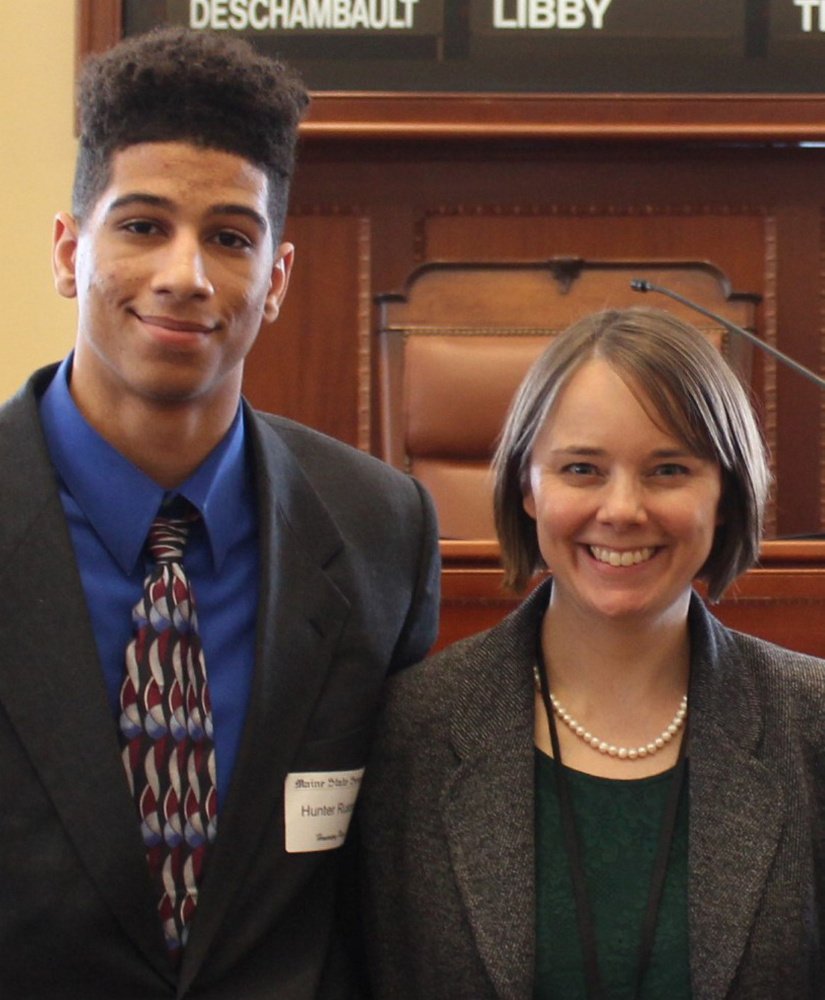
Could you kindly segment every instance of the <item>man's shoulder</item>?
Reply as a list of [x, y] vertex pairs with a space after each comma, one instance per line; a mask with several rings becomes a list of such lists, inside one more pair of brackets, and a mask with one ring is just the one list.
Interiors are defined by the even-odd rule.
[[36, 458], [47, 459], [48, 455], [39, 420], [38, 400], [50, 383], [58, 366], [51, 365], [35, 372], [18, 390], [14, 395], [0, 405], [0, 465], [16, 467], [17, 472], [27, 475], [30, 470], [25, 467]]
[[7, 422], [23, 416], [32, 416], [36, 413], [37, 401], [52, 380], [59, 365], [55, 363], [36, 370], [29, 377], [18, 389], [15, 393], [0, 405], [0, 420]]
[[38, 398], [53, 376], [56, 366], [36, 372], [18, 392], [0, 406], [0, 474], [3, 478], [3, 488], [0, 492], [0, 550], [6, 555], [8, 544], [17, 545], [36, 519], [42, 518], [47, 510], [57, 513], [57, 520], [50, 522], [55, 526], [62, 516], [56, 477], [40, 422], [38, 408]]
[[303, 424], [285, 417], [259, 410], [253, 410], [254, 417], [274, 431], [284, 443], [297, 452], [318, 453], [328, 456], [335, 455], [345, 461], [358, 461], [372, 458], [367, 454], [336, 438]]
[[[412, 478], [378, 458], [324, 433], [287, 418], [255, 410], [254, 417], [267, 429], [274, 432], [281, 445], [285, 446], [310, 478], [317, 474], [326, 477], [334, 476], [338, 481], [347, 474], [356, 475], [360, 482], [375, 481], [377, 486], [411, 489]], [[264, 432], [261, 443], [266, 444], [267, 436]]]

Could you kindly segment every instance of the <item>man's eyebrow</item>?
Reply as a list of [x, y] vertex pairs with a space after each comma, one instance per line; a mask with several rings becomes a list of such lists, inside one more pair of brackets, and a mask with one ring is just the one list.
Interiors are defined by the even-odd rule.
[[149, 206], [170, 210], [174, 207], [173, 203], [170, 199], [142, 192], [135, 192], [118, 197], [111, 202], [107, 209], [107, 213], [136, 204], [151, 205]]
[[[173, 211], [176, 205], [171, 199], [143, 192], [134, 192], [115, 198], [108, 207], [107, 213], [135, 205], [144, 205], [162, 209], [166, 211]], [[264, 234], [268, 229], [268, 220], [262, 214], [246, 205], [231, 203], [212, 205], [209, 210], [209, 215], [239, 215], [249, 218]]]
[[268, 221], [265, 216], [248, 206], [230, 203], [211, 206], [209, 214], [214, 215], [242, 215], [253, 221], [262, 232], [266, 232], [268, 228]]

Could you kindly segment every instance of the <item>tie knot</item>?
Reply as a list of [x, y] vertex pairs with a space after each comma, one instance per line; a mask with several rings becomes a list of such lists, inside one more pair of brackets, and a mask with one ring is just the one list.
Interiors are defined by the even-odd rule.
[[151, 526], [147, 541], [147, 546], [153, 559], [157, 563], [181, 562], [192, 524], [201, 516], [187, 501], [185, 510], [178, 508], [174, 516], [157, 515]]

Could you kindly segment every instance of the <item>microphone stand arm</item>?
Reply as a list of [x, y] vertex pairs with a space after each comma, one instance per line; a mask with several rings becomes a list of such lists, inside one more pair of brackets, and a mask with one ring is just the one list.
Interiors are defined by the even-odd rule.
[[747, 341], [778, 360], [822, 389], [825, 389], [825, 380], [798, 362], [791, 358], [745, 329], [673, 291], [643, 279], [633, 279], [630, 283], [632, 289], [641, 293], [656, 292], [667, 296], [695, 311], [719, 323], [731, 332], [742, 337]]

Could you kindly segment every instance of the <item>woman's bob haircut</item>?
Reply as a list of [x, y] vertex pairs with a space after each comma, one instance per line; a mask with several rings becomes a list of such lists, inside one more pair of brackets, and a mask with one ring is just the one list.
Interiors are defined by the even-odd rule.
[[506, 586], [521, 592], [533, 574], [547, 568], [540, 553], [535, 522], [525, 511], [522, 503], [529, 484], [529, 470], [534, 444], [570, 377], [587, 361], [596, 357], [607, 362], [630, 389], [653, 420], [684, 443], [693, 454], [716, 463], [721, 472], [720, 521], [708, 559], [697, 576], [707, 582], [709, 600], [718, 601], [729, 584], [757, 560], [771, 478], [764, 443], [747, 393], [719, 351], [692, 326], [660, 309], [636, 308], [595, 314], [580, 320], [556, 338], [529, 369], [513, 400], [494, 457], [494, 509]]

